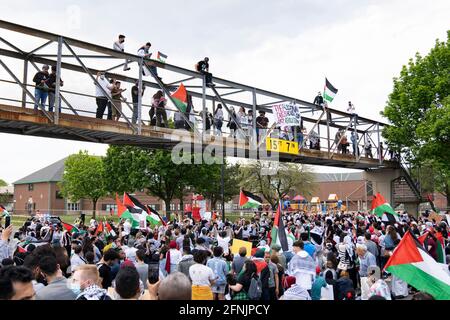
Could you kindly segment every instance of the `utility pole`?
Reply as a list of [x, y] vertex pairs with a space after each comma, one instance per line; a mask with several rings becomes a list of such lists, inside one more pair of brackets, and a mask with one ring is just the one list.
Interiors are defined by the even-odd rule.
[[225, 222], [225, 209], [224, 192], [224, 175], [225, 163], [225, 159], [224, 157], [221, 166], [221, 189], [222, 213], [222, 221]]

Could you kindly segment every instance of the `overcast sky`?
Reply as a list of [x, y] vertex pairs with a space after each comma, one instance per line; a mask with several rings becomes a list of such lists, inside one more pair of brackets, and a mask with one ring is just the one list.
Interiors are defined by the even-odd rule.
[[[127, 35], [126, 50], [132, 53], [144, 42], [151, 41], [154, 49], [167, 53], [169, 63], [190, 68], [202, 57], [210, 56], [211, 70], [217, 76], [310, 101], [323, 86], [325, 75], [339, 90], [332, 107], [344, 110], [349, 99], [353, 102], [359, 115], [383, 120], [379, 115], [392, 88], [392, 79], [416, 52], [426, 54], [438, 38], [444, 40], [450, 25], [450, 0], [423, 1], [419, 0], [343, 0], [329, 1], [315, 0], [267, 1], [263, 0], [157, 1], [59, 1], [12, 1], [2, 8], [1, 19], [111, 47], [118, 33]], [[0, 177], [10, 183], [81, 149], [100, 155], [106, 154], [106, 145], [12, 135], [0, 134], [1, 157], [0, 164]], [[23, 49], [29, 50], [44, 42], [23, 37], [1, 30], [0, 34]], [[72, 76], [66, 73], [63, 77], [70, 88], [85, 88], [86, 83], [71, 83]], [[0, 95], [17, 93], [0, 82]], [[317, 167], [317, 171], [327, 172], [339, 171], [335, 168]], [[0, 79], [9, 79], [4, 69], [0, 69]], [[88, 93], [93, 94], [93, 87], [87, 87]], [[15, 66], [15, 61], [4, 59]]]

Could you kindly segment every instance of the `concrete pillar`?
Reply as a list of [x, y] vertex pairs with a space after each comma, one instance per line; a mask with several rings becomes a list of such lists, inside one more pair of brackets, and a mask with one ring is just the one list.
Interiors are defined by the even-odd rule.
[[[397, 178], [401, 175], [401, 169], [377, 169], [364, 173], [364, 178], [368, 181], [372, 182], [373, 190], [374, 195], [379, 192], [383, 195], [390, 204], [394, 207], [401, 203], [394, 203], [392, 185], [392, 181]], [[406, 211], [410, 214], [417, 216], [418, 212], [418, 202], [416, 203], [407, 202], [403, 204]]]

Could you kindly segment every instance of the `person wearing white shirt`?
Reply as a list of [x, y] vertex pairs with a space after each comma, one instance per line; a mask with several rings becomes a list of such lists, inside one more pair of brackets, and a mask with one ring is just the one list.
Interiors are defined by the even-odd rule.
[[[125, 35], [119, 35], [118, 39], [115, 43], [114, 41], [113, 48], [114, 50], [124, 52], [124, 49]], [[125, 60], [125, 64], [124, 65], [123, 70], [126, 71], [130, 70], [130, 67], [128, 67], [128, 60]]]
[[70, 259], [71, 273], [73, 274], [76, 269], [78, 266], [86, 264], [86, 260], [82, 257], [81, 258], [82, 249], [81, 245], [76, 245], [74, 249], [74, 253], [71, 257]]
[[[149, 42], [148, 41], [145, 45], [138, 49], [137, 55], [144, 58], [145, 59], [150, 59], [152, 53], [149, 52], [150, 46], [151, 48], [151, 43]], [[146, 65], [160, 80], [163, 79], [159, 77], [157, 72], [157, 68], [154, 66], [150, 65], [146, 63]], [[149, 75], [145, 73], [145, 70], [143, 70], [143, 74], [145, 75]]]
[[216, 279], [216, 276], [211, 268], [205, 265], [206, 259], [206, 255], [205, 251], [199, 250], [194, 253], [194, 260], [196, 263], [189, 268], [189, 276], [192, 281], [192, 300], [213, 300], [213, 295], [211, 287], [214, 283]]
[[123, 225], [123, 233], [122, 231], [123, 236], [128, 236], [130, 234], [132, 225], [131, 224], [128, 218]]
[[136, 257], [136, 253], [138, 249], [134, 247], [135, 243], [135, 240], [133, 239], [129, 239], [126, 247], [124, 247], [124, 251], [127, 259], [131, 261], [135, 264], [137, 263]]
[[230, 237], [228, 236], [226, 231], [222, 231], [217, 237], [218, 246], [222, 247], [223, 249], [223, 253], [224, 255], [228, 255], [229, 253], [229, 247]]
[[97, 106], [96, 117], [97, 118], [102, 120], [104, 112], [107, 106], [108, 108], [107, 119], [112, 121], [112, 112], [111, 103], [107, 98], [111, 99], [111, 91], [113, 88], [113, 84], [110, 83], [106, 77], [104, 72], [98, 72], [96, 79], [99, 85], [95, 84], [96, 90], [96, 102]]

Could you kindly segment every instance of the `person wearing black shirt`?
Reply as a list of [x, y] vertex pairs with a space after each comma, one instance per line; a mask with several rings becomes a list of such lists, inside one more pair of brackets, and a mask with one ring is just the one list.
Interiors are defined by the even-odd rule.
[[38, 110], [38, 104], [40, 104], [42, 109], [45, 109], [45, 105], [48, 94], [48, 86], [46, 83], [49, 78], [49, 66], [45, 64], [42, 68], [42, 71], [37, 72], [33, 78], [33, 82], [35, 83], [35, 99], [36, 101], [34, 107], [35, 110]]
[[114, 249], [109, 249], [104, 255], [102, 261], [97, 264], [98, 272], [99, 270], [99, 275], [102, 279], [102, 286], [104, 289], [108, 289], [112, 284], [113, 277], [112, 274], [112, 270], [111, 266], [120, 259], [118, 252]]
[[[52, 66], [51, 68], [51, 72], [46, 83], [49, 88], [48, 94], [49, 102], [49, 112], [53, 112], [55, 101], [56, 81], [57, 71], [56, 66]], [[59, 101], [59, 111], [61, 114], [61, 98]], [[63, 86], [64, 83], [62, 79], [60, 79], [60, 86]]]
[[324, 102], [324, 100], [321, 94], [321, 92], [318, 92], [318, 94], [315, 98], [313, 104], [317, 105], [322, 106]]
[[265, 132], [268, 127], [269, 119], [265, 116], [265, 112], [263, 111], [259, 111], [259, 115], [256, 119], [256, 132], [258, 141], [259, 143], [260, 138]]
[[209, 86], [214, 86], [214, 84], [212, 82], [212, 75], [213, 74], [209, 73], [209, 58], [205, 56], [204, 60], [199, 61], [196, 65], [196, 71], [205, 75], [206, 79], [206, 85]]
[[[131, 90], [133, 107], [132, 122], [134, 124], [138, 123], [137, 122], [138, 116], [138, 95], [139, 91], [138, 86], [138, 82], [135, 82], [137, 83], [133, 86]], [[144, 95], [145, 87], [146, 86], [142, 86], [142, 92], [141, 96], [143, 96]]]

